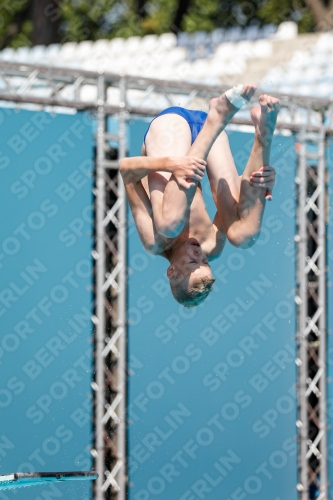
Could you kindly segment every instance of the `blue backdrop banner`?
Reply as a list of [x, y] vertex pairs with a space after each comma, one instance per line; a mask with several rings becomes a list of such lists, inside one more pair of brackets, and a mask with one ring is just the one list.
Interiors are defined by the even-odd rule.
[[[0, 149], [1, 205], [0, 269], [1, 278], [0, 301], [1, 332], [0, 347], [0, 367], [1, 371], [0, 398], [1, 429], [0, 438], [0, 474], [18, 471], [58, 471], [91, 470], [92, 465], [90, 456], [92, 403], [90, 386], [92, 374], [92, 259], [92, 167], [93, 143], [92, 122], [88, 114], [63, 115], [2, 108], [0, 112], [1, 145]], [[0, 499], [37, 499], [52, 498], [91, 499], [90, 484], [75, 482], [62, 485], [43, 486], [0, 493]]]
[[[296, 500], [297, 475], [295, 330], [296, 324], [294, 293], [296, 285], [295, 270], [295, 203], [294, 182], [296, 162], [294, 137], [278, 135], [274, 138], [271, 163], [277, 170], [277, 181], [273, 193], [273, 201], [267, 203], [260, 240], [249, 250], [237, 249], [228, 244], [220, 258], [211, 264], [216, 281], [214, 291], [199, 308], [185, 309], [172, 298], [166, 274], [167, 260], [146, 254], [140, 242], [132, 220], [128, 231], [129, 377], [128, 401], [129, 493], [129, 500], [173, 499], [184, 500], [239, 500], [251, 498], [270, 500]], [[230, 146], [239, 172], [243, 170], [253, 143], [253, 134], [233, 131], [229, 133]], [[130, 126], [130, 156], [139, 155], [147, 121], [134, 121]], [[212, 218], [216, 212], [208, 183], [205, 179], [203, 190], [208, 212]]]

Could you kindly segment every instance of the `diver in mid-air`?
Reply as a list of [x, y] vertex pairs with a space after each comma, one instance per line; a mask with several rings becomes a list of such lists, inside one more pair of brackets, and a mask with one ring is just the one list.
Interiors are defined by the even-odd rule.
[[[264, 94], [259, 97], [259, 106], [252, 109], [251, 118], [255, 128], [254, 144], [242, 176], [238, 175], [224, 129], [236, 112], [251, 99], [256, 89], [253, 85], [238, 85], [220, 96], [211, 100], [208, 114], [202, 111], [189, 110], [179, 107], [168, 108], [154, 118], [145, 136], [141, 157], [123, 158], [120, 168], [136, 226], [142, 242], [147, 251], [167, 258], [170, 263], [167, 273], [174, 298], [186, 307], [195, 306], [203, 302], [212, 289], [214, 279], [208, 262], [220, 256], [227, 240], [236, 247], [247, 248], [253, 245], [259, 236], [266, 199], [272, 199], [271, 189], [275, 181], [275, 169], [269, 165], [271, 145], [279, 108], [279, 99]], [[213, 222], [208, 215], [205, 206], [200, 182], [206, 171], [217, 210]]]

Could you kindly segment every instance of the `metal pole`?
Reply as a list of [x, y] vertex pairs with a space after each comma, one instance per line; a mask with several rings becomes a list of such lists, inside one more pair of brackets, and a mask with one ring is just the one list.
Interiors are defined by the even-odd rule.
[[[118, 171], [118, 197], [122, 201], [119, 210], [118, 247], [118, 263], [122, 264], [118, 277], [119, 292], [118, 293], [118, 325], [122, 330], [118, 343], [119, 352], [118, 365], [118, 392], [123, 395], [118, 407], [118, 414], [119, 420], [117, 441], [118, 457], [123, 463], [118, 473], [117, 477], [120, 490], [118, 493], [118, 500], [125, 500], [127, 479], [126, 470], [126, 363], [127, 357], [126, 348], [127, 344], [126, 339], [126, 270], [127, 266], [126, 257], [126, 240], [127, 236], [126, 225], [127, 220], [126, 213], [127, 209], [125, 188], [120, 174]], [[123, 109], [119, 115], [119, 161], [126, 156], [126, 79], [122, 77], [119, 83], [120, 87], [120, 105]]]
[[320, 425], [323, 435], [321, 439], [320, 448], [321, 457], [320, 462], [321, 466], [320, 485], [323, 500], [328, 500], [327, 461], [327, 428], [326, 415], [327, 409], [326, 386], [326, 238], [325, 205], [326, 188], [325, 177], [325, 132], [323, 129], [319, 135], [318, 156], [319, 154], [318, 167], [318, 185], [321, 189], [318, 202], [319, 213], [318, 218], [318, 244], [321, 248], [321, 252], [318, 259], [319, 275], [319, 284], [318, 289], [319, 307], [322, 308], [322, 313], [319, 318], [319, 328], [320, 332], [319, 347], [319, 365], [318, 369], [322, 371], [320, 383]]
[[308, 473], [308, 465], [306, 455], [307, 451], [308, 429], [307, 399], [305, 394], [306, 390], [307, 369], [308, 361], [307, 339], [305, 336], [307, 312], [307, 276], [305, 273], [307, 249], [307, 217], [305, 209], [306, 203], [307, 178], [306, 163], [306, 145], [305, 130], [303, 129], [299, 135], [300, 141], [300, 149], [298, 167], [298, 182], [299, 182], [297, 215], [298, 227], [298, 244], [297, 261], [299, 306], [298, 309], [298, 347], [299, 369], [298, 392], [299, 418], [300, 422], [299, 431], [299, 456], [300, 500], [309, 500]]
[[105, 411], [105, 389], [104, 366], [104, 360], [102, 353], [105, 343], [105, 311], [103, 286], [105, 279], [105, 248], [103, 220], [105, 216], [105, 188], [104, 157], [105, 113], [104, 109], [105, 89], [104, 75], [98, 76], [98, 101], [99, 105], [97, 113], [97, 151], [96, 174], [96, 249], [97, 253], [96, 260], [96, 314], [97, 318], [95, 347], [96, 393], [95, 446], [97, 454], [96, 459], [96, 471], [99, 475], [95, 488], [95, 500], [104, 500], [104, 495], [102, 491], [102, 486], [104, 482], [104, 473], [105, 469], [104, 458], [104, 427], [102, 421]]

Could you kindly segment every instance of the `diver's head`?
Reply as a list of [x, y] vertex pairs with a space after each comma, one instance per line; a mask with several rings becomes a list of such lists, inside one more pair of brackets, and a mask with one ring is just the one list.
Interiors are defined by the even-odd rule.
[[179, 303], [186, 307], [193, 307], [198, 305], [203, 302], [211, 291], [215, 280], [212, 275], [211, 269], [207, 258], [203, 252], [199, 242], [194, 238], [190, 238], [173, 247], [169, 257], [170, 265], [167, 270], [167, 275], [170, 281], [170, 285], [173, 296]]

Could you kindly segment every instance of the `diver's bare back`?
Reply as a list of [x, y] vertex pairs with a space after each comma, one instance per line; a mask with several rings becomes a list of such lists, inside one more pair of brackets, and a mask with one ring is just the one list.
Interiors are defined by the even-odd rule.
[[[201, 183], [199, 183], [196, 190], [184, 228], [179, 235], [173, 238], [168, 238], [160, 234], [156, 231], [154, 232], [155, 240], [155, 245], [151, 252], [156, 255], [167, 256], [168, 251], [179, 243], [189, 238], [193, 238], [197, 239], [201, 246], [203, 251], [209, 260], [213, 259], [220, 256], [226, 241], [226, 237], [224, 232], [219, 231], [215, 225], [211, 220], [207, 212], [203, 197]], [[148, 176], [142, 179], [142, 183], [149, 199], [150, 195], [148, 184]], [[158, 172], [168, 181], [172, 174], [166, 172]]]

